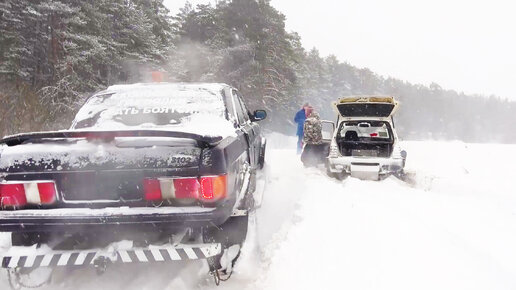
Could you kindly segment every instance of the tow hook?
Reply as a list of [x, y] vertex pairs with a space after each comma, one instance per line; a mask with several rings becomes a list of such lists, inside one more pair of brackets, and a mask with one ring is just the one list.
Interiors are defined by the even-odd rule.
[[99, 256], [101, 257], [96, 258], [93, 263], [96, 270], [97, 275], [99, 275], [99, 276], [105, 273], [109, 264], [110, 264], [111, 260], [103, 256]]

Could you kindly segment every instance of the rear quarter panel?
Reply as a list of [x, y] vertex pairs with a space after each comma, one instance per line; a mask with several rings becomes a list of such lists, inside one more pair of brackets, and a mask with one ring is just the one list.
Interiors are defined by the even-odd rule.
[[215, 147], [203, 150], [202, 159], [200, 170], [200, 175], [210, 175], [227, 174], [227, 180], [228, 200], [234, 207], [242, 199], [245, 192], [242, 192], [246, 171], [249, 170], [249, 159], [247, 142], [243, 134], [239, 134], [234, 137], [228, 137], [224, 139]]

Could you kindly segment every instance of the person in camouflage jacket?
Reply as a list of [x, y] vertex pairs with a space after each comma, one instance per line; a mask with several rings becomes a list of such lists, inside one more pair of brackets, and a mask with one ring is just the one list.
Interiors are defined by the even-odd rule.
[[315, 112], [311, 112], [304, 124], [304, 132], [303, 141], [305, 145], [301, 156], [301, 160], [305, 166], [316, 166], [325, 162], [326, 152], [325, 154], [327, 145], [323, 144], [322, 135], [322, 123], [319, 114]]
[[303, 140], [304, 144], [314, 145], [318, 145], [322, 144], [322, 125], [319, 114], [316, 112], [312, 112], [308, 117], [305, 122], [304, 125], [304, 133]]

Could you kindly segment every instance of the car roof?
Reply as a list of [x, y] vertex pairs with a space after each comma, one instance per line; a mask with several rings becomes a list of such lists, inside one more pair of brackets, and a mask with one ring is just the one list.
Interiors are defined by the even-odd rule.
[[134, 90], [148, 89], [150, 90], [157, 89], [161, 90], [165, 89], [173, 91], [174, 90], [204, 90], [219, 93], [223, 90], [230, 87], [229, 85], [222, 83], [187, 83], [156, 82], [152, 83], [145, 83], [123, 84], [119, 84], [110, 86], [106, 89], [97, 93], [96, 95], [108, 94]]

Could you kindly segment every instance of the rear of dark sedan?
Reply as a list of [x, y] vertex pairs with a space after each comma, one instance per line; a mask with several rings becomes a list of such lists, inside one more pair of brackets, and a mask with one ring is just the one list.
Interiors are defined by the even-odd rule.
[[[63, 132], [52, 133], [54, 138], [47, 138], [44, 134], [32, 134], [21, 144], [4, 147], [0, 161], [0, 169], [4, 175], [0, 188], [2, 210], [0, 214], [0, 229], [4, 231], [25, 232], [76, 232], [122, 229], [155, 230], [154, 227], [172, 230], [177, 227], [182, 228], [186, 225], [200, 225], [204, 222], [221, 222], [229, 215], [232, 205], [228, 189], [228, 173], [225, 169], [206, 166], [201, 161], [220, 149], [207, 143], [200, 148], [195, 136], [175, 137], [164, 137], [146, 136], [161, 133], [157, 131], [141, 131], [105, 132], [74, 132], [70, 134]], [[128, 132], [139, 137], [127, 137]], [[203, 176], [200, 172], [209, 172], [209, 176]], [[64, 134], [62, 138], [55, 138], [58, 134]]]
[[13, 233], [13, 244], [26, 245], [48, 242], [57, 238], [64, 248], [87, 247], [102, 247], [121, 239], [128, 239], [146, 244], [200, 239], [204, 227], [222, 225], [231, 216], [239, 197], [236, 162], [226, 159], [227, 146], [237, 147], [233, 124], [227, 120], [221, 86], [171, 85], [149, 85], [115, 86], [90, 98], [77, 115], [71, 130], [23, 134], [3, 138], [0, 151], [0, 231]]

